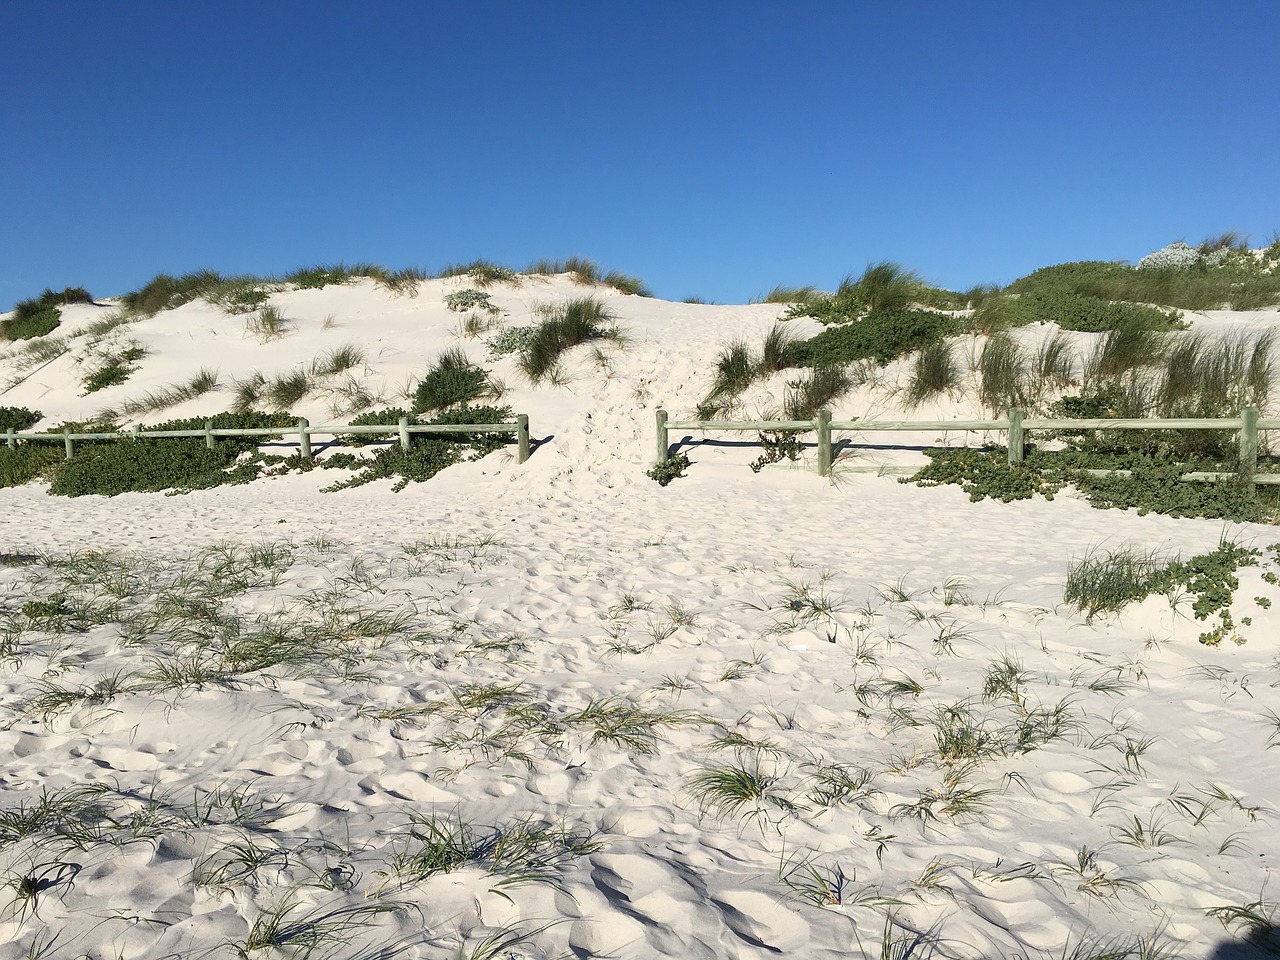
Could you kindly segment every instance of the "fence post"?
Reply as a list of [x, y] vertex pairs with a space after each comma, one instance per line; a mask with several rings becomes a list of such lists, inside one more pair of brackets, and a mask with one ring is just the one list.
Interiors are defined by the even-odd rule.
[[14, 430], [11, 425], [7, 430], [7, 444], [10, 449], [16, 448], [16, 443], [14, 435]]
[[409, 429], [409, 421], [407, 416], [403, 416], [399, 418], [399, 435], [401, 448], [406, 454], [410, 451], [412, 443], [411, 436]]
[[1024, 409], [1014, 407], [1009, 409], [1008, 414], [1009, 425], [1008, 434], [1008, 462], [1010, 466], [1018, 466], [1023, 463], [1025, 451], [1023, 429]]
[[216, 443], [213, 431], [213, 419], [206, 419], [205, 424], [205, 438], [207, 450], [215, 450]]
[[1241, 410], [1241, 423], [1242, 427], [1238, 437], [1239, 447], [1239, 473], [1242, 478], [1252, 481], [1256, 470], [1259, 445], [1258, 436], [1258, 427], [1259, 411], [1257, 407], [1247, 406]]
[[669, 451], [667, 422], [669, 417], [664, 409], [658, 409], [655, 414], [656, 424], [656, 462], [661, 463], [668, 459]]
[[832, 466], [831, 425], [831, 412], [826, 409], [820, 409], [817, 414], [816, 427], [818, 438], [818, 471], [821, 476], [826, 477], [830, 475]]
[[517, 463], [523, 463], [529, 459], [530, 453], [530, 441], [528, 417], [525, 413], [517, 415], [517, 438], [518, 446]]
[[142, 426], [139, 422], [130, 428], [130, 439], [134, 441], [138, 441]]
[[299, 418], [297, 423], [300, 439], [300, 458], [303, 460], [311, 460], [312, 454], [310, 436], [308, 431], [309, 423], [306, 418]]
[[71, 459], [73, 455], [73, 443], [71, 435], [71, 428], [69, 424], [64, 427], [65, 459]]

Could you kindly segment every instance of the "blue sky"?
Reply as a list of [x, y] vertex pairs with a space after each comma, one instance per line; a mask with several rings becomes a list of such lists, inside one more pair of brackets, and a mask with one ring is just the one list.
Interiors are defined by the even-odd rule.
[[488, 2], [60, 2], [9, 4], [0, 38], [0, 310], [47, 287], [82, 285], [100, 297], [135, 289], [159, 272], [275, 273], [338, 260], [430, 267], [485, 257], [520, 268], [535, 258], [581, 255], [644, 279], [659, 297], [742, 302], [779, 284], [831, 286], [873, 261], [892, 259], [949, 288], [1010, 281], [1042, 265], [1081, 259], [1135, 260], [1168, 242], [1237, 230], [1263, 244], [1280, 228], [1280, 56], [1280, 5], [1268, 0], [1221, 3], [1061, 0], [1005, 2]]

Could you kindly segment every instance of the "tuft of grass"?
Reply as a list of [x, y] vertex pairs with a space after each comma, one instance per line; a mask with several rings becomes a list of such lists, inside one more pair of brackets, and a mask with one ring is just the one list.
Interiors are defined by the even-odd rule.
[[809, 285], [798, 287], [790, 287], [776, 284], [771, 290], [751, 300], [750, 303], [776, 304], [787, 305], [807, 302], [819, 296], [820, 292], [816, 287]]
[[76, 303], [93, 303], [92, 298], [84, 287], [67, 288], [57, 293], [47, 287], [40, 297], [19, 301], [10, 317], [0, 323], [0, 338], [12, 341], [37, 338], [47, 335], [59, 326], [61, 314], [60, 306]]
[[952, 351], [951, 344], [944, 339], [925, 346], [917, 356], [907, 387], [906, 400], [908, 406], [914, 408], [940, 393], [950, 393], [958, 388], [960, 376]]
[[433, 278], [430, 272], [423, 268], [417, 267], [407, 267], [391, 272], [385, 273], [374, 278], [377, 284], [385, 289], [394, 296], [402, 296], [415, 297], [419, 291], [420, 285], [423, 281]]
[[980, 400], [984, 406], [998, 416], [1011, 407], [1024, 407], [1027, 403], [1029, 394], [1025, 366], [1025, 356], [1019, 344], [1006, 331], [999, 331], [988, 338], [980, 355], [978, 364]]
[[857, 303], [865, 312], [890, 312], [908, 310], [920, 295], [923, 285], [918, 274], [896, 263], [886, 260], [869, 265], [856, 281], [847, 276], [841, 283], [836, 294], [837, 299], [847, 299]]
[[1082, 381], [1087, 389], [1093, 389], [1118, 380], [1128, 374], [1159, 363], [1165, 355], [1167, 342], [1160, 332], [1138, 323], [1127, 323], [1103, 334], [1085, 361]]
[[765, 772], [757, 759], [749, 765], [742, 763], [710, 767], [690, 778], [688, 786], [703, 815], [710, 810], [717, 816], [744, 815], [746, 819], [765, 819], [768, 806], [787, 812], [794, 809], [794, 804], [782, 793], [779, 776]]
[[241, 276], [224, 279], [211, 286], [202, 293], [203, 299], [218, 307], [228, 314], [234, 315], [250, 313], [259, 309], [267, 303], [272, 293], [280, 289], [280, 285], [263, 278], [252, 276]]
[[549, 307], [543, 311], [545, 319], [537, 325], [520, 353], [518, 364], [532, 383], [537, 384], [550, 377], [557, 367], [561, 357], [568, 349], [585, 342], [603, 339], [621, 340], [622, 336], [615, 324], [616, 318], [599, 299], [592, 298], [578, 298]]
[[1159, 587], [1159, 577], [1168, 566], [1159, 561], [1155, 553], [1140, 553], [1131, 548], [1121, 548], [1102, 555], [1090, 554], [1069, 566], [1063, 599], [1085, 614], [1089, 622], [1099, 613], [1117, 612], [1129, 603], [1143, 599]]
[[365, 277], [381, 282], [392, 275], [386, 268], [376, 264], [360, 262], [348, 265], [343, 262], [329, 265], [319, 265], [303, 268], [285, 276], [284, 281], [300, 289], [319, 289], [331, 285], [345, 285], [354, 278]]
[[836, 365], [814, 367], [808, 374], [795, 381], [788, 383], [783, 403], [783, 414], [785, 419], [804, 420], [814, 419], [820, 409], [829, 407], [833, 402], [854, 388], [854, 381], [845, 367]]
[[237, 413], [243, 413], [254, 409], [262, 400], [266, 393], [266, 378], [261, 372], [255, 371], [244, 379], [233, 379], [233, 393], [232, 410]]
[[123, 383], [136, 371], [136, 362], [148, 354], [148, 350], [136, 341], [128, 341], [124, 346], [95, 355], [94, 359], [98, 362], [92, 371], [83, 378], [82, 383], [86, 395]]
[[270, 305], [265, 305], [246, 321], [245, 328], [246, 333], [253, 336], [263, 343], [282, 337], [289, 326], [288, 322], [278, 308]]
[[306, 397], [311, 388], [312, 384], [307, 372], [300, 369], [290, 373], [279, 375], [266, 383], [265, 395], [274, 410], [287, 411]]
[[768, 375], [796, 366], [798, 358], [797, 352], [798, 338], [782, 324], [774, 324], [762, 344], [759, 360], [756, 366], [756, 372], [763, 375]]
[[477, 287], [486, 288], [497, 283], [505, 283], [518, 286], [521, 277], [513, 269], [486, 259], [480, 258], [469, 263], [446, 265], [440, 272], [440, 277], [450, 277], [467, 276]]
[[[186, 382], [146, 393], [142, 397], [122, 402], [117, 411], [104, 411], [100, 416], [104, 419], [117, 419], [121, 416], [132, 417], [139, 414], [160, 411], [207, 394], [219, 388], [219, 376], [217, 371], [206, 368], [202, 368]], [[119, 416], [106, 416], [107, 413], [115, 413]]]
[[329, 377], [362, 366], [366, 363], [367, 357], [364, 351], [356, 345], [349, 343], [328, 351], [316, 357], [311, 364], [311, 371], [313, 375], [320, 377]]
[[157, 275], [142, 288], [124, 295], [121, 300], [125, 312], [133, 318], [143, 318], [152, 316], [164, 310], [172, 309], [216, 291], [225, 281], [215, 270], [199, 270], [177, 277], [162, 273]]

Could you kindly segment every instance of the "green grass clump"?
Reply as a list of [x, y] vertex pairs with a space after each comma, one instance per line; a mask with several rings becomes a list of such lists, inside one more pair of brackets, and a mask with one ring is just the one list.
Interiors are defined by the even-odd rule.
[[1019, 343], [1005, 331], [998, 331], [990, 336], [984, 345], [978, 361], [977, 370], [979, 377], [979, 397], [983, 406], [998, 417], [1011, 407], [1025, 407], [1028, 401], [1029, 389], [1024, 353]]
[[[424, 482], [455, 463], [478, 459], [511, 443], [513, 434], [501, 433], [454, 434], [450, 433], [436, 436], [416, 434], [411, 449], [405, 452], [398, 444], [384, 447], [371, 459], [363, 460], [351, 454], [336, 454], [319, 462], [321, 467], [355, 469], [355, 476], [324, 489], [334, 491], [359, 486], [381, 479], [396, 479], [393, 491], [403, 490], [410, 482]], [[512, 411], [507, 407], [475, 406], [464, 405], [444, 412], [429, 421], [411, 417], [411, 422], [435, 424], [492, 424], [512, 422]]]
[[621, 340], [622, 336], [615, 324], [616, 318], [599, 299], [587, 297], [570, 300], [547, 308], [543, 311], [545, 318], [536, 328], [520, 355], [519, 365], [531, 382], [536, 385], [554, 373], [562, 355], [573, 347], [586, 342], [603, 339]]
[[790, 287], [782, 285], [775, 285], [771, 290], [749, 301], [750, 303], [779, 304], [786, 305], [808, 303], [816, 300], [824, 294], [812, 285], [796, 287]]
[[541, 259], [533, 262], [525, 269], [525, 274], [550, 276], [568, 274], [577, 283], [584, 285], [601, 285], [610, 287], [624, 294], [648, 297], [653, 295], [643, 281], [636, 277], [614, 270], [604, 273], [596, 263], [588, 259], [576, 256], [563, 260]]
[[815, 418], [819, 410], [827, 408], [837, 399], [849, 392], [856, 384], [843, 365], [816, 366], [797, 380], [788, 383], [783, 402], [783, 415], [785, 419], [798, 420], [810, 420]]
[[920, 298], [925, 288], [918, 275], [896, 263], [882, 261], [868, 266], [856, 281], [851, 275], [844, 278], [834, 294], [818, 294], [796, 304], [783, 316], [787, 319], [808, 315], [826, 324], [844, 324], [877, 312], [886, 313], [898, 313], [909, 311]]
[[481, 258], [465, 264], [448, 264], [440, 272], [440, 277], [453, 277], [466, 275], [477, 287], [486, 288], [497, 283], [505, 283], [518, 286], [521, 276], [513, 269], [486, 259]]
[[331, 285], [344, 285], [356, 278], [370, 278], [380, 282], [385, 282], [393, 275], [386, 268], [376, 264], [360, 262], [349, 265], [342, 262], [330, 265], [319, 265], [305, 268], [295, 271], [284, 278], [285, 282], [293, 285], [299, 289], [319, 289]]
[[142, 288], [124, 295], [121, 300], [125, 312], [133, 319], [153, 316], [161, 311], [175, 308], [216, 291], [225, 281], [216, 271], [201, 270], [175, 277], [161, 272]]
[[226, 313], [233, 315], [251, 313], [262, 308], [267, 302], [272, 294], [279, 289], [279, 285], [262, 278], [251, 276], [241, 276], [224, 279], [204, 292], [203, 298]]
[[17, 432], [25, 431], [39, 421], [44, 416], [41, 412], [22, 407], [0, 406], [0, 433], [10, 430]]
[[441, 353], [433, 366], [422, 379], [414, 393], [413, 413], [432, 412], [471, 402], [494, 393], [487, 371], [470, 361], [461, 348], [454, 347]]
[[185, 382], [150, 392], [139, 398], [125, 401], [116, 409], [103, 411], [100, 415], [103, 419], [117, 420], [123, 417], [133, 417], [139, 414], [156, 412], [202, 396], [217, 389], [219, 384], [217, 371], [203, 368]]
[[797, 339], [781, 324], [774, 324], [764, 341], [759, 355], [754, 354], [744, 340], [735, 340], [725, 346], [716, 361], [716, 374], [708, 394], [699, 404], [697, 410], [698, 419], [709, 420], [726, 413], [730, 409], [733, 399], [746, 390], [757, 377], [769, 375], [795, 366], [799, 352]]
[[245, 325], [245, 332], [263, 343], [282, 337], [290, 326], [289, 322], [277, 307], [270, 305], [264, 305], [254, 314], [247, 319]]
[[960, 372], [954, 358], [950, 342], [941, 340], [925, 346], [917, 356], [908, 384], [906, 394], [907, 405], [913, 408], [919, 406], [927, 400], [939, 394], [954, 392], [960, 385]]
[[1163, 574], [1168, 564], [1160, 562], [1154, 553], [1139, 553], [1127, 547], [1102, 554], [1091, 554], [1069, 566], [1064, 591], [1064, 601], [1073, 605], [1091, 620], [1099, 613], [1116, 612], [1128, 604], [1143, 599], [1158, 589]]
[[[186, 438], [142, 438], [78, 443], [73, 457], [54, 468], [49, 492], [53, 495], [78, 496], [93, 494], [111, 496], [124, 492], [178, 489], [203, 489], [229, 483], [247, 483], [258, 476], [261, 463], [252, 461], [237, 464], [237, 457], [244, 452], [256, 453], [258, 445], [268, 438], [220, 437], [212, 450], [208, 449], [203, 437]], [[259, 428], [292, 425], [293, 419], [280, 414], [238, 413], [220, 413], [211, 418], [215, 429]], [[160, 423], [146, 429], [163, 430], [204, 430], [206, 417]]]
[[265, 383], [265, 395], [272, 408], [279, 411], [287, 411], [305, 398], [311, 389], [312, 383], [305, 370], [299, 369], [273, 378]]
[[58, 293], [46, 288], [40, 297], [20, 301], [16, 304], [13, 315], [0, 323], [0, 338], [12, 341], [35, 338], [47, 335], [59, 326], [61, 315], [60, 306], [76, 303], [93, 303], [92, 297], [83, 287], [66, 288]]
[[965, 332], [965, 320], [933, 311], [915, 310], [888, 311], [883, 310], [869, 313], [858, 320], [833, 326], [812, 338], [796, 344], [796, 362], [808, 366], [844, 365], [862, 359], [870, 359], [882, 365], [921, 349], [930, 344]]

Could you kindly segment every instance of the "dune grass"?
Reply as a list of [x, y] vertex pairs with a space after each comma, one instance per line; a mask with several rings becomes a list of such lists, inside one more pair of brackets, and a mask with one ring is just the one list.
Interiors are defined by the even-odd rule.
[[960, 371], [953, 355], [951, 343], [945, 339], [925, 346], [916, 357], [907, 386], [905, 399], [908, 406], [914, 409], [938, 394], [955, 392], [961, 386]]
[[521, 369], [532, 383], [537, 384], [553, 376], [564, 353], [579, 344], [604, 339], [622, 342], [623, 336], [616, 324], [616, 317], [599, 299], [588, 297], [570, 300], [544, 308], [541, 312], [544, 318], [536, 327], [520, 354], [518, 362]]
[[225, 282], [223, 277], [215, 271], [205, 269], [175, 277], [164, 273], [158, 274], [140, 289], [126, 294], [121, 298], [123, 310], [134, 319], [150, 317], [164, 310], [173, 309], [217, 291]]

